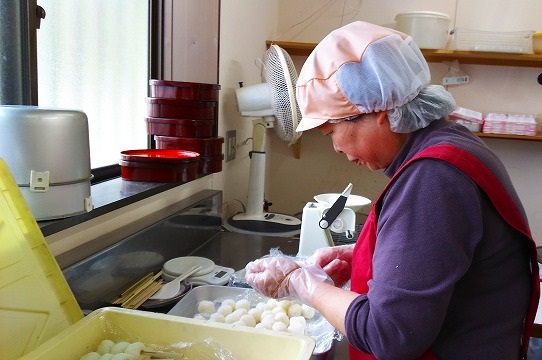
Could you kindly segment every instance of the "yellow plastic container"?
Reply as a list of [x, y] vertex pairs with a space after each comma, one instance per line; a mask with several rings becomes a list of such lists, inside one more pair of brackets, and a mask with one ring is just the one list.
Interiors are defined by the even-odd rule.
[[149, 346], [170, 347], [175, 344], [210, 340], [232, 353], [237, 360], [250, 359], [310, 359], [316, 344], [311, 337], [294, 335], [227, 324], [214, 323], [171, 315], [109, 307], [100, 309], [83, 318], [82, 312], [55, 259], [50, 252], [41, 232], [4, 161], [0, 157], [0, 360], [24, 359], [57, 360], [73, 360], [95, 350], [102, 340], [109, 339], [116, 341], [142, 342]]

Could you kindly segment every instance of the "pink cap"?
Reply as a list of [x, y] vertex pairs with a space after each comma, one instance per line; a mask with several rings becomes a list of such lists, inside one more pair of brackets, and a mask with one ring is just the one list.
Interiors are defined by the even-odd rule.
[[408, 35], [394, 30], [365, 22], [357, 21], [342, 27], [332, 32], [321, 41], [307, 59], [300, 72], [296, 86], [296, 97], [303, 118], [295, 131], [303, 131], [317, 127], [332, 119], [351, 119], [365, 113], [388, 110], [403, 105], [411, 100], [418, 94], [420, 89], [428, 84], [430, 79], [428, 66], [419, 49]]

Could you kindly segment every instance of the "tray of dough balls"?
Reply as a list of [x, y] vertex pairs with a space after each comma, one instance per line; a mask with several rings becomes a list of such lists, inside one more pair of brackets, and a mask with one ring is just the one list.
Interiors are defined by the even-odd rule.
[[236, 327], [249, 327], [259, 329], [269, 329], [278, 332], [306, 335], [312, 337], [316, 343], [314, 354], [327, 352], [331, 349], [334, 339], [339, 339], [339, 335], [330, 323], [313, 308], [298, 301], [274, 299], [269, 298], [259, 294], [252, 289], [248, 288], [208, 285], [192, 288], [167, 314], [197, 319], [213, 323], [214, 322], [232, 324]]

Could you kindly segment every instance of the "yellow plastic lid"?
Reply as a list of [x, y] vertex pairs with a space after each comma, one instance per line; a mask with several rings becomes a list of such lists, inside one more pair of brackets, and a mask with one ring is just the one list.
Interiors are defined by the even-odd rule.
[[56, 260], [50, 251], [40, 229], [21, 194], [17, 185], [5, 162], [0, 157], [0, 359], [6, 360], [17, 359], [42, 343], [83, 318], [82, 312]]
[[538, 32], [538, 33], [533, 34], [533, 37], [542, 37], [542, 32]]

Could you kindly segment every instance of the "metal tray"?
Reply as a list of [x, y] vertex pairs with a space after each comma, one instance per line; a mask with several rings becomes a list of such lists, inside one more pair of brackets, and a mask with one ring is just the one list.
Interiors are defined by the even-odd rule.
[[[203, 300], [207, 300], [217, 302], [227, 299], [231, 299], [238, 300], [245, 299], [249, 300], [251, 306], [255, 306], [258, 302], [267, 302], [268, 298], [257, 293], [251, 289], [235, 287], [208, 285], [204, 285], [195, 287], [186, 294], [167, 314], [192, 318], [198, 314], [198, 303]], [[335, 334], [335, 330], [328, 321], [317, 312], [312, 319], [307, 321], [306, 335], [311, 336], [316, 342], [316, 347], [311, 358], [312, 360], [319, 359], [333, 359], [333, 353]]]

